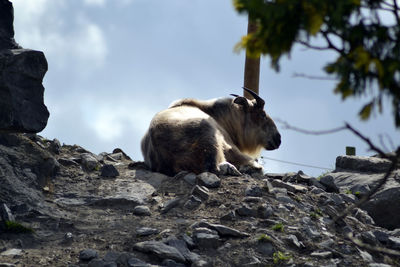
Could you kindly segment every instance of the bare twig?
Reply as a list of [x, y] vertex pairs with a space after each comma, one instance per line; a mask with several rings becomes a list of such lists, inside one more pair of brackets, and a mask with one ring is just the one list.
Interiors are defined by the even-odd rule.
[[351, 234], [351, 233], [346, 236], [350, 239], [351, 243], [352, 242], [358, 246], [359, 247], [366, 249], [370, 251], [387, 254], [388, 255], [396, 256], [400, 256], [400, 251], [379, 247], [373, 246], [366, 244], [360, 240], [356, 238]]
[[291, 125], [285, 121], [278, 119], [273, 119], [277, 122], [281, 124], [282, 124], [285, 129], [293, 130], [304, 134], [315, 135], [319, 135], [332, 134], [337, 132], [342, 131], [347, 129], [346, 126], [339, 127], [327, 130], [315, 131], [306, 130], [301, 128], [296, 127]]
[[317, 76], [309, 75], [302, 73], [294, 73], [293, 76], [295, 78], [299, 78], [297, 77], [304, 78], [305, 78], [313, 80], [323, 80], [336, 81], [337, 79], [335, 78], [323, 76]]

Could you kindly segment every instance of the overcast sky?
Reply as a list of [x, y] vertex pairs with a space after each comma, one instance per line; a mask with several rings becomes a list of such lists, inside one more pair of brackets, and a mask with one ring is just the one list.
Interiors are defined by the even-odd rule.
[[[233, 9], [231, 0], [13, 0], [15, 39], [22, 47], [44, 51], [50, 67], [44, 79], [45, 93], [45, 102], [51, 114], [47, 126], [41, 135], [50, 139], [56, 138], [66, 144], [77, 144], [95, 153], [109, 152], [118, 147], [122, 149], [135, 160], [142, 160], [140, 141], [155, 113], [165, 108], [176, 99], [188, 97], [202, 99], [208, 99], [227, 96], [231, 93], [240, 94], [243, 81], [244, 53], [234, 53], [234, 46], [246, 32], [247, 18]], [[389, 139], [396, 145], [400, 144], [400, 132], [394, 128], [389, 101], [384, 108], [384, 115], [377, 115], [368, 122], [360, 122], [357, 116], [358, 111], [364, 102], [348, 100], [342, 102], [339, 96], [333, 94], [334, 82], [313, 80], [293, 77], [294, 72], [320, 76], [325, 74], [320, 69], [335, 58], [334, 54], [306, 50], [296, 46], [289, 59], [285, 58], [281, 64], [281, 72], [276, 73], [269, 66], [269, 59], [262, 59], [260, 86], [260, 94], [266, 101], [266, 110], [273, 119], [281, 119], [295, 126], [313, 130], [319, 130], [342, 126], [344, 121], [349, 122], [379, 144], [382, 136], [388, 150], [392, 149]], [[336, 156], [344, 154], [346, 145], [356, 146], [358, 155], [370, 155], [365, 144], [349, 132], [320, 136], [308, 136], [285, 129], [278, 123], [282, 137], [282, 144], [279, 150], [262, 152], [264, 157], [334, 169]], [[316, 177], [325, 170], [292, 165], [264, 159], [265, 172], [284, 172], [301, 170]]]

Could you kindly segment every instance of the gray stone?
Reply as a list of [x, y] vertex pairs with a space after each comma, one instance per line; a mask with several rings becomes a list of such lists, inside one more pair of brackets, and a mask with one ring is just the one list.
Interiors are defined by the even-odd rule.
[[344, 201], [348, 203], [354, 203], [356, 202], [356, 198], [355, 195], [351, 194], [346, 194], [340, 193], [342, 194], [339, 194]]
[[113, 262], [107, 262], [102, 259], [92, 259], [88, 264], [87, 266], [90, 267], [117, 267], [117, 263]]
[[198, 232], [193, 234], [193, 239], [197, 246], [202, 249], [214, 249], [220, 246], [221, 242], [218, 235], [206, 233]]
[[132, 210], [134, 211], [132, 211], [134, 215], [145, 216], [149, 216], [151, 215], [151, 211], [150, 211], [149, 207], [141, 205], [137, 206]]
[[126, 266], [131, 267], [153, 267], [153, 265], [147, 263], [139, 259], [134, 257], [130, 257], [127, 261], [127, 262]]
[[252, 217], [257, 217], [257, 210], [256, 210], [252, 208], [248, 205], [245, 203], [244, 202], [237, 210], [236, 208], [236, 213], [241, 216]]
[[332, 252], [328, 251], [324, 251], [320, 252], [316, 251], [318, 252], [312, 252], [310, 255], [310, 256], [323, 259], [330, 258], [332, 257]]
[[217, 231], [217, 233], [221, 236], [240, 237], [240, 238], [249, 236], [249, 234], [239, 231], [233, 228], [218, 224], [213, 224], [206, 222], [202, 222], [204, 221], [198, 223], [199, 228], [200, 227], [204, 227]]
[[200, 173], [202, 174], [197, 175], [197, 180], [199, 184], [204, 186], [208, 188], [217, 188], [220, 186], [221, 182], [220, 178], [218, 178], [215, 174], [207, 172]]
[[350, 188], [350, 190], [353, 194], [359, 198], [363, 197], [365, 195], [371, 191], [370, 186], [368, 184], [364, 185], [360, 184], [356, 184]]
[[367, 266], [370, 267], [392, 267], [391, 265], [380, 263], [371, 263]]
[[262, 191], [261, 187], [258, 186], [258, 185], [252, 184], [254, 185], [249, 185], [245, 190], [245, 195], [248, 196], [257, 197], [261, 197], [263, 192]]
[[162, 213], [160, 214], [164, 214], [166, 213], [172, 209], [180, 205], [181, 199], [179, 198], [173, 198], [175, 199], [171, 199], [166, 202], [160, 212]]
[[304, 231], [308, 238], [313, 239], [313, 240], [315, 239], [319, 239], [317, 238], [321, 237], [321, 233], [313, 227], [309, 226], [305, 226], [304, 229]]
[[203, 200], [207, 200], [209, 197], [209, 192], [208, 188], [204, 187], [205, 186], [200, 186], [196, 185], [192, 190], [192, 192], [191, 192], [194, 196], [198, 196], [199, 198]]
[[282, 203], [286, 203], [287, 205], [287, 203], [291, 204], [295, 204], [295, 201], [290, 198], [289, 196], [279, 193], [277, 194], [276, 195], [276, 200]]
[[23, 251], [20, 249], [12, 248], [1, 252], [0, 255], [5, 256], [17, 256], [22, 255]]
[[81, 154], [81, 161], [84, 168], [88, 171], [92, 171], [96, 169], [99, 165], [100, 164], [96, 158], [92, 154], [88, 153], [85, 153]]
[[297, 237], [295, 235], [291, 234], [292, 235], [289, 235], [283, 238], [283, 240], [285, 240], [290, 245], [295, 247], [298, 248], [304, 247], [304, 245], [300, 242], [299, 241]]
[[338, 156], [336, 159], [336, 170], [348, 170], [362, 172], [372, 172], [381, 173], [386, 172], [389, 168], [391, 164], [390, 160], [373, 157], [351, 156]]
[[311, 186], [314, 186], [325, 191], [327, 191], [326, 185], [325, 187], [322, 183], [315, 178], [313, 176], [311, 179], [310, 177], [310, 182], [309, 182]]
[[190, 251], [185, 241], [174, 238], [168, 240], [168, 245], [176, 248], [185, 258], [187, 262], [196, 262], [200, 260], [201, 260], [200, 256], [197, 254]]
[[229, 212], [221, 216], [220, 220], [225, 221], [231, 221], [236, 220], [236, 215], [235, 211], [229, 211]]
[[357, 208], [355, 211], [354, 216], [356, 218], [363, 223], [367, 224], [374, 225], [375, 223], [372, 217], [365, 211]]
[[98, 252], [96, 250], [90, 249], [86, 249], [81, 251], [80, 251], [79, 255], [79, 259], [83, 261], [89, 261], [93, 259], [98, 257]]
[[400, 186], [387, 189], [381, 191], [376, 194], [366, 203], [360, 207], [367, 211], [369, 215], [373, 218], [376, 224], [387, 229], [392, 230], [400, 226], [400, 204]]
[[195, 209], [200, 206], [202, 202], [201, 199], [195, 196], [191, 195], [187, 201], [185, 202], [184, 207], [187, 209], [191, 210]]
[[320, 194], [325, 193], [325, 190], [322, 189], [317, 187], [313, 187], [313, 188], [310, 192], [313, 194]]
[[114, 178], [120, 175], [119, 174], [118, 170], [115, 167], [114, 165], [110, 164], [106, 164], [102, 166], [100, 170], [101, 174], [99, 174], [103, 177], [109, 177]]
[[142, 252], [151, 253], [162, 259], [172, 259], [178, 262], [186, 262], [185, 258], [176, 248], [157, 241], [143, 241], [145, 242], [140, 242], [133, 245], [134, 249]]
[[6, 0], [2, 0], [1, 2], [0, 0], [0, 29], [1, 27], [0, 36], [0, 50], [7, 49], [13, 49], [20, 48], [20, 46], [15, 42], [14, 37], [14, 29], [13, 25], [14, 17], [14, 11], [12, 3]]
[[400, 238], [398, 237], [389, 236], [388, 239], [387, 244], [388, 242], [389, 247], [396, 250], [400, 250]]
[[273, 215], [273, 210], [271, 206], [267, 204], [263, 204], [259, 206], [258, 205], [257, 213], [259, 218], [266, 219]]
[[330, 192], [339, 193], [339, 189], [335, 182], [334, 177], [330, 175], [326, 175], [322, 177], [321, 178], [319, 181], [322, 185], [326, 187], [326, 191]]
[[385, 232], [380, 230], [375, 230], [371, 232], [373, 233], [373, 234], [378, 241], [384, 244], [386, 244], [387, 243], [389, 239], [389, 235]]
[[184, 267], [187, 265], [180, 263], [178, 263], [173, 260], [169, 259], [164, 259], [166, 260], [163, 260], [161, 264], [163, 265], [161, 266], [170, 267]]
[[192, 248], [196, 245], [195, 244], [192, 238], [186, 234], [184, 234], [183, 233], [182, 238], [185, 242], [188, 247], [188, 248]]
[[360, 234], [361, 240], [365, 243], [369, 244], [373, 246], [377, 245], [378, 241], [375, 236], [372, 232], [373, 231], [366, 231], [368, 232], [363, 232]]
[[270, 181], [272, 185], [272, 186], [280, 188], [284, 188], [291, 192], [295, 193], [299, 192], [303, 193], [307, 192], [307, 188], [303, 186], [293, 184], [286, 182], [285, 182], [278, 180], [272, 180]]
[[5, 203], [2, 203], [0, 206], [0, 217], [2, 218], [3, 222], [10, 221], [15, 221], [15, 218], [11, 211]]
[[158, 229], [146, 227], [141, 227], [136, 229], [136, 234], [139, 236], [147, 236], [157, 234], [160, 232]]
[[45, 128], [49, 116], [49, 112], [44, 104], [43, 98], [44, 90], [42, 83], [43, 78], [48, 68], [46, 59], [43, 52], [25, 49], [15, 49], [11, 50], [0, 50], [0, 132], [17, 132], [36, 133], [41, 131]]
[[268, 242], [258, 242], [256, 247], [256, 251], [262, 255], [265, 256], [271, 257], [274, 253], [276, 251], [272, 243]]
[[197, 178], [196, 174], [192, 173], [187, 173], [189, 174], [186, 174], [183, 178], [187, 183], [191, 185], [195, 185], [196, 183], [196, 178]]

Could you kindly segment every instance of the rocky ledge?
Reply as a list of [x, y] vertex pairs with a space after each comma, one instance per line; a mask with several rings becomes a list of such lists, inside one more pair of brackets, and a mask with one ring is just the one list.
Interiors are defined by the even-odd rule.
[[[119, 148], [110, 153], [94, 154], [77, 145], [61, 145], [58, 140], [47, 140], [37, 135], [1, 134], [0, 139], [0, 198], [1, 204], [0, 266], [208, 266], [400, 266], [400, 225], [394, 220], [389, 229], [378, 225], [377, 218], [372, 218], [364, 209], [357, 209], [344, 219], [332, 225], [332, 218], [356, 201], [368, 187], [354, 178], [360, 175], [372, 183], [372, 176], [382, 177], [379, 173], [366, 170], [362, 172], [347, 168], [318, 178], [310, 177], [302, 173], [268, 174], [256, 177], [246, 175], [237, 177], [227, 176], [218, 177], [210, 173], [195, 174], [183, 172], [173, 177], [147, 171], [142, 162], [134, 162]], [[385, 188], [380, 193], [391, 189], [398, 197], [398, 169], [391, 179], [392, 189]], [[365, 245], [355, 245], [354, 238]], [[392, 207], [378, 206], [391, 214], [387, 209]]]

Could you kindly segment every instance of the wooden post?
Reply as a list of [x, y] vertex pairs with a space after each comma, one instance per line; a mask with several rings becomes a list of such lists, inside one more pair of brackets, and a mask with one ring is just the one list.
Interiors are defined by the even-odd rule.
[[346, 147], [346, 155], [353, 156], [357, 155], [356, 154], [356, 149], [355, 147], [347, 146]]
[[[255, 93], [259, 94], [259, 86], [260, 64], [260, 57], [249, 57], [247, 50], [246, 51], [246, 55], [244, 73], [244, 87], [248, 88], [255, 92]], [[257, 30], [257, 26], [256, 22], [250, 20], [249, 16], [248, 23], [248, 33], [252, 33], [256, 31]], [[244, 96], [249, 99], [253, 99], [253, 98], [248, 92], [244, 91]]]

